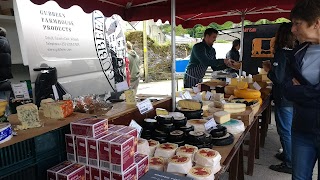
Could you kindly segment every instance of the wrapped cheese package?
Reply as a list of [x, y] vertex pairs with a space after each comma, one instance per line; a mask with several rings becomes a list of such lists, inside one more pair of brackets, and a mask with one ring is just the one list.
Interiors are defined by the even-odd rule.
[[203, 148], [199, 150], [198, 150], [196, 154], [195, 155], [195, 163], [202, 166], [208, 166], [213, 167], [217, 165], [218, 164], [220, 164], [221, 156], [218, 151], [213, 150], [208, 148]]
[[160, 144], [158, 148], [156, 150], [154, 156], [158, 157], [162, 157], [166, 160], [170, 158], [175, 155], [176, 149], [177, 151], [178, 146], [177, 144], [169, 143], [162, 143], [164, 144]]
[[176, 155], [183, 155], [189, 157], [192, 161], [194, 158], [195, 153], [199, 150], [198, 149], [196, 146], [189, 145], [185, 144], [187, 145], [181, 146], [179, 147], [176, 152]]
[[152, 157], [153, 157], [156, 149], [159, 145], [159, 142], [151, 139], [149, 141], [148, 139], [149, 149], [150, 150], [149, 153], [150, 151], [149, 156]]
[[197, 132], [199, 131], [204, 132], [206, 130], [205, 127], [205, 122], [206, 124], [208, 120], [202, 119], [190, 119], [192, 120], [188, 120], [187, 125], [191, 125], [194, 126], [194, 131], [198, 131]]
[[175, 155], [168, 160], [167, 172], [176, 173], [187, 174], [192, 167], [192, 162], [190, 158], [186, 156], [182, 155]]
[[211, 169], [211, 168], [199, 166], [195, 166], [191, 168], [187, 175], [187, 177], [189, 177], [193, 179], [194, 180], [213, 180], [214, 178], [214, 174]]
[[161, 157], [151, 157], [149, 163], [149, 167], [150, 169], [154, 169], [160, 171], [164, 171], [165, 164], [165, 160]]
[[149, 144], [147, 140], [145, 139], [139, 138], [138, 141], [137, 152], [141, 154], [148, 155], [149, 157], [150, 151]]

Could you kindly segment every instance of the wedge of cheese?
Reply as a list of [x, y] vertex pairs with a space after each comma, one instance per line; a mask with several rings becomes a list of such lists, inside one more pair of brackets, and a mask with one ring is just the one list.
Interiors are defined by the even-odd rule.
[[17, 112], [18, 119], [21, 123], [21, 125], [18, 125], [17, 128], [18, 130], [22, 130], [32, 128], [43, 126], [39, 118], [38, 108], [35, 104], [29, 103], [30, 104], [21, 105], [16, 108]]
[[202, 106], [203, 105], [199, 102], [195, 100], [192, 100], [187, 99], [183, 100], [179, 100], [178, 102], [178, 105], [180, 108], [192, 110], [201, 110]]
[[219, 112], [215, 112], [213, 115], [214, 119], [217, 123], [222, 124], [227, 122], [230, 121], [230, 113], [225, 111], [217, 111]]
[[162, 115], [169, 115], [169, 113], [166, 109], [160, 108], [156, 108], [156, 114], [157, 116]]

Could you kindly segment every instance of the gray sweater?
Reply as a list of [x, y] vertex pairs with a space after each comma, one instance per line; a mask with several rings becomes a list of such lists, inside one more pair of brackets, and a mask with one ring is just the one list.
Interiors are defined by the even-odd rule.
[[318, 44], [316, 45], [311, 45], [309, 46], [303, 59], [302, 69], [301, 67], [302, 74], [310, 83], [314, 85], [319, 83], [320, 77], [320, 55], [319, 57], [320, 51], [320, 45]]

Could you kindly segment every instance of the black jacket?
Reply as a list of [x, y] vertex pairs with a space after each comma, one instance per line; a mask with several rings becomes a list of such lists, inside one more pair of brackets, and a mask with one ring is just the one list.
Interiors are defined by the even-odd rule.
[[[285, 94], [284, 94], [286, 98], [294, 103], [294, 110], [292, 128], [293, 131], [301, 132], [306, 133], [320, 134], [320, 83], [313, 85], [306, 79], [303, 76], [301, 72], [302, 61], [304, 57], [309, 46], [307, 42], [298, 47], [295, 51], [294, 56], [290, 60], [290, 73], [286, 80], [285, 89]], [[293, 85], [292, 78], [299, 80], [300, 85]]]
[[[240, 57], [240, 55], [239, 51], [234, 48], [233, 48], [226, 54], [226, 58], [231, 59], [237, 61], [239, 61]], [[238, 73], [238, 70], [232, 69], [233, 68], [228, 68], [227, 71], [233, 73], [231, 72]]]
[[13, 77], [11, 71], [11, 52], [10, 45], [6, 37], [0, 36], [0, 81], [7, 80], [5, 79], [10, 79]]
[[286, 71], [288, 71], [286, 67], [289, 62], [289, 59], [292, 55], [293, 51], [289, 49], [283, 48], [285, 49], [279, 48], [275, 51], [274, 57], [271, 61], [272, 68], [271, 69], [268, 73], [267, 75], [269, 79], [273, 82], [272, 92], [274, 101], [277, 106], [286, 107], [292, 107], [292, 103], [285, 98], [284, 95], [285, 92], [284, 87], [285, 77], [288, 72]]

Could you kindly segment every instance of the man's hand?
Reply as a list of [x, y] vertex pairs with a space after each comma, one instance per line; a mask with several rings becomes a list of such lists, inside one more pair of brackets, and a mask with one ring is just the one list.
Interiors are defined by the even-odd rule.
[[292, 80], [293, 85], [301, 85], [298, 80], [297, 81], [294, 77]]
[[231, 60], [229, 59], [224, 59], [224, 64], [225, 62], [226, 66], [230, 67], [232, 64], [231, 65]]
[[233, 69], [239, 70], [241, 68], [242, 62], [238, 62], [234, 60], [230, 59], [225, 59], [225, 64], [229, 67]]

